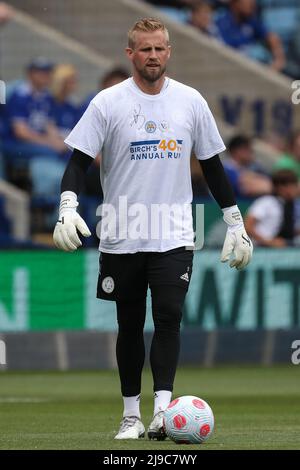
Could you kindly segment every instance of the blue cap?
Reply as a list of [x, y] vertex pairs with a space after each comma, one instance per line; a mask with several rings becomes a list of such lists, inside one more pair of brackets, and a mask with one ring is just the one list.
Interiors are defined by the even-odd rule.
[[49, 72], [53, 69], [54, 65], [53, 63], [46, 58], [42, 57], [36, 57], [38, 58], [34, 58], [29, 64], [28, 63], [27, 70], [38, 70], [42, 71]]

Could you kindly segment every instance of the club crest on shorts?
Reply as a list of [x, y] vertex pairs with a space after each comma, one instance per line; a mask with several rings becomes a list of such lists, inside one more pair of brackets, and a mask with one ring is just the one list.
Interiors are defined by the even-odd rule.
[[153, 133], [155, 132], [157, 127], [155, 122], [153, 121], [147, 121], [145, 124], [145, 129], [147, 133]]
[[105, 293], [109, 294], [113, 292], [115, 285], [113, 278], [110, 276], [108, 276], [104, 278], [102, 282], [102, 288]]

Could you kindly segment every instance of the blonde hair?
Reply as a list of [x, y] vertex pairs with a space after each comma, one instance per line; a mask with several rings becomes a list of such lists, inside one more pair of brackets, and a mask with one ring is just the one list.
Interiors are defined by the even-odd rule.
[[56, 66], [53, 73], [52, 80], [51, 90], [54, 97], [59, 97], [62, 89], [66, 80], [75, 76], [76, 76], [76, 70], [74, 66], [70, 64], [61, 64]]
[[159, 19], [151, 18], [143, 18], [135, 23], [133, 27], [128, 31], [128, 47], [133, 48], [134, 48], [135, 42], [135, 33], [138, 32], [152, 32], [160, 30], [164, 33], [168, 44], [169, 42], [169, 33], [165, 25]]

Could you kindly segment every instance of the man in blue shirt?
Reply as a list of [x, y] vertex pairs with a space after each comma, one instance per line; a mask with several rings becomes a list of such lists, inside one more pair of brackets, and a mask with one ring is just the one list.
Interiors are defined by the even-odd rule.
[[28, 65], [27, 70], [27, 81], [17, 85], [7, 102], [6, 111], [8, 126], [6, 141], [11, 144], [12, 153], [21, 157], [29, 157], [38, 154], [58, 154], [66, 149], [54, 123], [52, 99], [48, 91], [48, 86], [50, 85], [52, 72], [52, 64], [45, 59], [41, 58], [37, 58]]
[[67, 149], [54, 123], [52, 99], [48, 91], [52, 76], [52, 64], [44, 58], [37, 58], [30, 63], [27, 68], [27, 81], [17, 85], [8, 100], [5, 110], [5, 118], [6, 122], [3, 149], [7, 162], [13, 166], [21, 164], [29, 166], [33, 185], [33, 192], [37, 195], [48, 195], [55, 194], [66, 164], [60, 158]]
[[[227, 45], [239, 50], [249, 56], [266, 62], [270, 62], [271, 67], [275, 70], [280, 71], [284, 68], [285, 62], [285, 55], [280, 38], [276, 34], [269, 31], [258, 17], [256, 13], [256, 0], [230, 0], [228, 9], [216, 19], [216, 23], [220, 36]], [[263, 49], [264, 44], [267, 48], [264, 52]]]

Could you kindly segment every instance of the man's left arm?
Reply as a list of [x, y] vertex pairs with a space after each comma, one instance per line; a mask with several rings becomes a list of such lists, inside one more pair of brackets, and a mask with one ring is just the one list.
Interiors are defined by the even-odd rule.
[[233, 253], [234, 257], [230, 263], [230, 267], [235, 267], [239, 270], [245, 267], [250, 261], [252, 257], [253, 247], [252, 243], [246, 232], [242, 216], [238, 207], [236, 201], [232, 188], [220, 160], [219, 155], [203, 160], [199, 160], [204, 176], [211, 193], [223, 212], [223, 219], [228, 226], [221, 256], [221, 262], [227, 262]]
[[270, 64], [271, 68], [279, 72], [283, 70], [286, 63], [286, 59], [283, 45], [279, 35], [273, 32], [268, 30], [264, 23], [258, 19], [253, 20], [253, 24], [255, 31], [256, 39], [265, 43], [270, 52], [272, 56], [272, 60]]
[[285, 66], [286, 62], [286, 59], [284, 50], [280, 37], [276, 34], [272, 32], [269, 32], [266, 37], [266, 43], [272, 55], [272, 59], [273, 59], [270, 65], [275, 70], [279, 72], [283, 70]]

